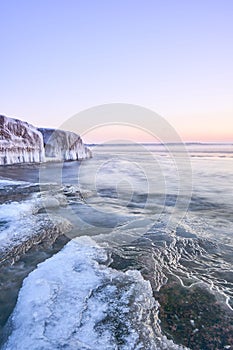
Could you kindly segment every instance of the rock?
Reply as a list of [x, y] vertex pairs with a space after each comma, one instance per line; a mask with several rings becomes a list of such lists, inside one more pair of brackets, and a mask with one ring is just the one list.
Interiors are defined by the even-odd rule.
[[13, 225], [4, 231], [4, 236], [2, 233], [0, 240], [0, 266], [6, 264], [12, 264], [16, 261], [27, 251], [33, 246], [37, 245], [42, 242], [49, 240], [50, 242], [54, 242], [58, 236], [62, 235], [68, 232], [72, 229], [72, 224], [67, 220], [58, 216], [53, 215], [52, 218], [45, 214], [38, 214], [31, 216], [25, 217], [18, 221]]
[[0, 115], [0, 165], [20, 163], [30, 163], [34, 162], [36, 163], [45, 161], [44, 152], [43, 137], [41, 133], [33, 126], [25, 122], [16, 119], [8, 118], [4, 116]]
[[4, 165], [22, 163], [37, 163], [49, 161], [68, 161], [86, 159], [92, 157], [91, 151], [84, 145], [80, 136], [72, 132], [52, 129], [40, 128], [38, 129], [26, 122], [16, 119], [10, 118], [0, 115], [0, 165]]
[[61, 130], [41, 128], [37, 129], [42, 133], [44, 141], [45, 151], [45, 155], [48, 160], [50, 159], [55, 160], [62, 161], [79, 160], [89, 158], [92, 156], [90, 150], [84, 145], [82, 140], [80, 136], [72, 132], [65, 131]]

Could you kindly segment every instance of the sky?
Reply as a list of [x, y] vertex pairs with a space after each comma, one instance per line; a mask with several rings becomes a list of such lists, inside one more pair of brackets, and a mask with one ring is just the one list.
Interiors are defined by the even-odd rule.
[[[88, 108], [102, 104], [119, 103], [133, 104], [148, 108], [162, 116], [177, 132], [184, 141], [233, 141], [233, 0], [159, 0], [21, 0], [0, 0], [1, 27], [0, 34], [0, 114], [25, 120], [37, 126], [52, 127], [56, 128], [62, 126], [72, 116]], [[87, 135], [88, 143], [105, 138], [106, 131], [97, 128]], [[146, 135], [140, 135], [129, 128], [125, 131], [144, 141], [149, 141]], [[93, 121], [98, 127], [99, 120]]]

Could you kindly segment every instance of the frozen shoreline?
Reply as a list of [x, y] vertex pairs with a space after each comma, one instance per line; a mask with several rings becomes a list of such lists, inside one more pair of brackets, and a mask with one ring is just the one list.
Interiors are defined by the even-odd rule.
[[[58, 243], [57, 250], [52, 250], [46, 241], [28, 252], [13, 266], [6, 265], [2, 270], [2, 286], [0, 298], [2, 297], [2, 328], [13, 309], [22, 282], [29, 272], [36, 269], [37, 264], [55, 254], [73, 237], [86, 235], [96, 239], [102, 246], [103, 239], [106, 248], [106, 239], [112, 231], [112, 223], [117, 222], [116, 232], [121, 234], [123, 244], [116, 248], [112, 246], [109, 239], [109, 253], [112, 253], [111, 269], [104, 263], [98, 264], [111, 271], [118, 270], [124, 277], [127, 270], [138, 270], [146, 280], [150, 281], [154, 299], [160, 301], [159, 316], [162, 333], [177, 344], [182, 344], [193, 349], [213, 349], [228, 348], [232, 342], [232, 312], [228, 305], [232, 307], [232, 203], [231, 199], [232, 187], [232, 165], [227, 159], [193, 159], [194, 191], [187, 215], [174, 232], [166, 231], [166, 219], [175, 204], [176, 176], [171, 171], [170, 161], [165, 157], [158, 159], [169, 180], [164, 205], [164, 215], [155, 226], [144, 234], [141, 240], [124, 245], [126, 234], [139, 232], [134, 223], [141, 218], [145, 219], [156, 212], [161, 199], [156, 187], [150, 186], [150, 201], [145, 197], [144, 182], [139, 173], [124, 163], [128, 151], [121, 148], [116, 155], [115, 169], [109, 161], [98, 175], [97, 188], [93, 187], [93, 175], [95, 166], [112, 159], [112, 148], [108, 153], [100, 151], [90, 162], [70, 162], [55, 166], [44, 165], [42, 169], [49, 169], [41, 186], [36, 176], [39, 165], [13, 166], [6, 169], [2, 167], [1, 177], [7, 173], [11, 178], [29, 181], [34, 185], [21, 184], [9, 186], [3, 184], [1, 192], [2, 205], [8, 201], [13, 205], [11, 196], [5, 189], [11, 187], [14, 194], [13, 201], [24, 202], [33, 197], [39, 188], [50, 180], [59, 183], [61, 178], [66, 191], [62, 190], [59, 194], [65, 194], [69, 206], [50, 210], [40, 210], [39, 215], [46, 212], [63, 216], [74, 222], [75, 229], [67, 234], [68, 238]], [[132, 180], [133, 187], [132, 196], [128, 196], [127, 188], [115, 186], [121, 178]], [[79, 187], [90, 192], [90, 197], [85, 197], [83, 203], [81, 198], [74, 197], [79, 179]], [[130, 161], [141, 163], [146, 160], [143, 155], [130, 152]], [[119, 295], [109, 294], [108, 300], [112, 305]], [[133, 223], [133, 230], [128, 231], [128, 221]], [[9, 291], [17, 289], [12, 299]], [[13, 219], [13, 206], [11, 210], [7, 210]], [[6, 309], [7, 300], [11, 301], [11, 306]], [[148, 161], [148, 165], [153, 169], [154, 163]], [[18, 285], [14, 286], [15, 277], [18, 278]], [[98, 292], [105, 292], [102, 284]], [[62, 177], [56, 176], [62, 168]], [[17, 275], [19, 271], [23, 271], [21, 278]], [[59, 192], [58, 186], [52, 193]], [[127, 206], [124, 198], [129, 198]], [[76, 215], [80, 220], [76, 225]], [[51, 200], [55, 205], [56, 197]], [[147, 207], [143, 207], [144, 202], [148, 203]], [[86, 257], [82, 265], [86, 265]], [[116, 318], [121, 317], [115, 312]], [[60, 322], [63, 326], [63, 317]], [[149, 346], [148, 350], [154, 347]]]
[[54, 161], [70, 161], [87, 159], [92, 157], [90, 149], [85, 146], [80, 136], [75, 133], [61, 130], [41, 128], [37, 128], [23, 121], [17, 119], [6, 117], [0, 114], [0, 165], [31, 163], [40, 163]]
[[[12, 264], [22, 256], [27, 251], [33, 246], [45, 241], [54, 242], [59, 236], [68, 232], [72, 229], [72, 224], [66, 219], [58, 215], [56, 215], [56, 209], [66, 206], [68, 201], [65, 193], [66, 187], [63, 188], [56, 185], [46, 185], [32, 184], [21, 181], [0, 180], [0, 190], [3, 201], [0, 205], [0, 266], [4, 264]], [[50, 213], [46, 211], [55, 210], [55, 212]]]
[[12, 316], [8, 323], [8, 332], [9, 336], [2, 350], [24, 350], [44, 349], [49, 350], [63, 348], [88, 350], [92, 349], [101, 350], [106, 349], [113, 350], [117, 348], [124, 350], [146, 349], [150, 350], [167, 349], [186, 349], [182, 346], [176, 345], [161, 333], [158, 317], [158, 303], [154, 300], [150, 283], [144, 280], [139, 271], [132, 270], [125, 272], [117, 271], [107, 266], [109, 259], [106, 249], [99, 247], [90, 237], [80, 237], [71, 241], [58, 253], [38, 266], [25, 280], [19, 294], [18, 301]]
[[[158, 304], [153, 297], [150, 283], [145, 281], [139, 271], [120, 272], [108, 267], [109, 258], [107, 250], [97, 245], [91, 238], [81, 237], [71, 241], [58, 253], [40, 265], [25, 281], [19, 295], [17, 305], [5, 330], [10, 335], [7, 342], [1, 349], [33, 349], [41, 348], [52, 349], [57, 348], [66, 342], [70, 349], [91, 349], [102, 350], [105, 343], [109, 344], [107, 349], [112, 349], [121, 344], [121, 349], [185, 349], [181, 346], [177, 346], [161, 333], [158, 317]], [[1, 205], [0, 221], [3, 225], [0, 234], [1, 252], [1, 263], [12, 264], [22, 255], [33, 246], [48, 240], [52, 243], [59, 236], [71, 229], [71, 225], [67, 220], [53, 215], [51, 221], [46, 214], [40, 213], [40, 209], [63, 206], [71, 193], [73, 197], [75, 188], [55, 188], [53, 193], [44, 191], [45, 197], [38, 196], [37, 191], [31, 193], [28, 199], [19, 202], [13, 201]], [[0, 187], [8, 192], [18, 187], [19, 194], [24, 188], [36, 190], [38, 185], [20, 181], [0, 180]], [[55, 283], [56, 287], [53, 293], [58, 293], [55, 299], [49, 293], [47, 299], [42, 297], [47, 294], [47, 288], [52, 289]], [[41, 330], [41, 321], [44, 325], [48, 323], [43, 332], [48, 333], [46, 342], [39, 334]], [[47, 321], [42, 319], [47, 312], [53, 299], [55, 303]], [[23, 314], [18, 325], [14, 323], [17, 317], [16, 315], [20, 307]], [[21, 299], [22, 293], [26, 293], [24, 297], [32, 302], [31, 306], [25, 304], [26, 300]], [[42, 273], [40, 279], [45, 282], [40, 282], [32, 276]], [[87, 318], [84, 325], [80, 320], [86, 312]], [[92, 338], [85, 338], [85, 333], [92, 334]], [[20, 343], [17, 333], [18, 331], [22, 334]], [[72, 333], [75, 327], [77, 336]], [[36, 305], [37, 295], [39, 303]], [[63, 332], [68, 337], [62, 336]], [[118, 319], [117, 324], [114, 317]], [[31, 323], [26, 325], [25, 321]]]

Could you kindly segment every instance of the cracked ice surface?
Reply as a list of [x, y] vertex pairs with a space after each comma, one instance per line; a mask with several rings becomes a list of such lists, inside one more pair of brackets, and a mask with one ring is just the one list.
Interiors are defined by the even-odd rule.
[[144, 280], [139, 271], [122, 272], [114, 270], [107, 266], [109, 259], [106, 249], [99, 247], [90, 237], [79, 237], [67, 244], [63, 250], [41, 264], [25, 279], [19, 295], [17, 304], [8, 325], [10, 334], [2, 350], [52, 350], [57, 349], [82, 350], [101, 350], [106, 349], [110, 350], [119, 349], [123, 350], [144, 349], [152, 350], [159, 349], [183, 349], [162, 335], [158, 322], [158, 304], [153, 298], [150, 283]]

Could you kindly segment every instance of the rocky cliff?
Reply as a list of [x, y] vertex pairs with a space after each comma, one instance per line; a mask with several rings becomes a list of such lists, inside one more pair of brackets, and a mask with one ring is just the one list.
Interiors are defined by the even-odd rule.
[[45, 160], [44, 153], [44, 148], [43, 137], [41, 133], [33, 126], [25, 122], [16, 119], [8, 118], [4, 116], [0, 115], [0, 165], [8, 164], [21, 163], [41, 162]]
[[41, 128], [37, 129], [42, 133], [44, 141], [45, 151], [45, 155], [47, 159], [62, 161], [63, 160], [79, 160], [89, 158], [91, 157], [91, 151], [84, 145], [82, 140], [80, 136], [72, 132], [65, 131], [61, 130]]
[[91, 157], [91, 151], [84, 145], [80, 136], [72, 132], [68, 132], [60, 130], [40, 128], [38, 129], [26, 122], [0, 115], [0, 165], [14, 164], [19, 163], [36, 163], [48, 161], [62, 161], [86, 159]]

